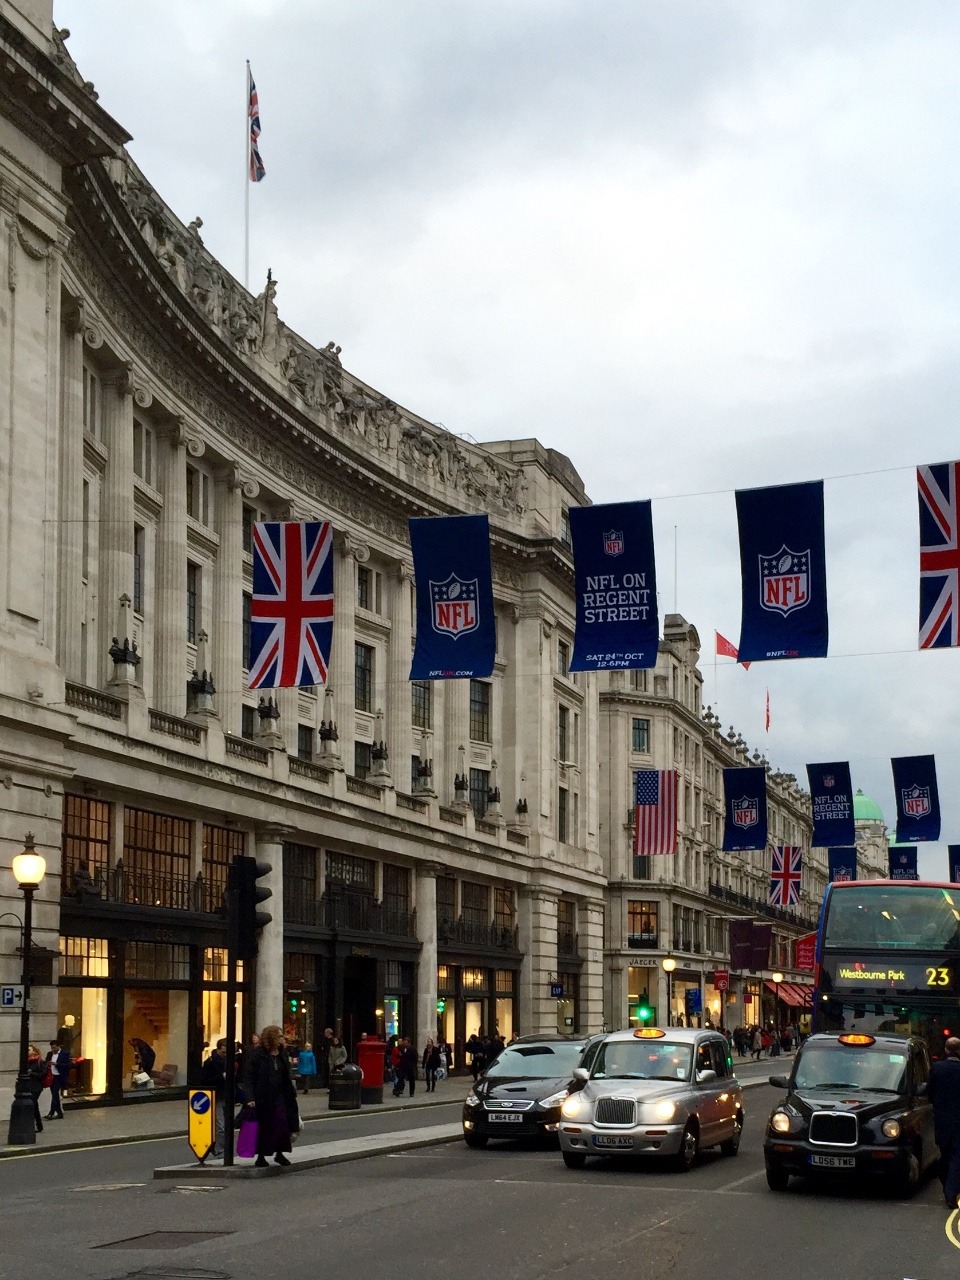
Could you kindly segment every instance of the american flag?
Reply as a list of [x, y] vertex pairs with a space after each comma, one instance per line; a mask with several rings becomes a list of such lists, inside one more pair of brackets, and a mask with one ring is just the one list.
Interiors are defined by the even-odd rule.
[[677, 850], [677, 774], [675, 770], [637, 770], [635, 777], [635, 823], [634, 856], [643, 856], [663, 854], [675, 854]]
[[960, 642], [960, 544], [958, 540], [958, 496], [960, 492], [960, 461], [917, 467], [920, 532], [920, 606], [919, 645], [920, 649], [957, 646]]
[[799, 904], [802, 875], [802, 847], [790, 846], [774, 846], [770, 891], [768, 900], [770, 905], [783, 907]]
[[264, 178], [266, 170], [258, 148], [258, 141], [261, 131], [258, 96], [256, 88], [248, 63], [247, 67], [248, 89], [249, 149], [249, 176], [251, 182], [259, 182]]
[[251, 607], [251, 651], [249, 661], [248, 687], [268, 688], [322, 685], [326, 682], [333, 623], [333, 531], [329, 522], [259, 522], [252, 525], [253, 555], [253, 591]]

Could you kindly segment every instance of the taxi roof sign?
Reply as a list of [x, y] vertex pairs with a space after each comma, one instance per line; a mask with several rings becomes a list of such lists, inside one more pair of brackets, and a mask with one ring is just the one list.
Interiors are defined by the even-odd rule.
[[838, 1036], [839, 1043], [849, 1046], [868, 1046], [875, 1043], [875, 1038], [871, 1035], [859, 1033], [846, 1033]]
[[650, 1027], [642, 1027], [634, 1030], [633, 1034], [635, 1038], [643, 1038], [647, 1039], [660, 1038], [664, 1037], [666, 1033], [663, 1029]]

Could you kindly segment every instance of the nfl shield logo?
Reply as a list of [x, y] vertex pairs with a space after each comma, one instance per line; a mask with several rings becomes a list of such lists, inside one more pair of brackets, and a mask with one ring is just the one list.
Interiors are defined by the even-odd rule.
[[930, 788], [914, 785], [913, 787], [903, 790], [902, 795], [904, 812], [907, 816], [916, 817], [922, 817], [927, 815], [931, 812], [930, 799]]
[[478, 591], [478, 579], [462, 580], [452, 573], [444, 582], [430, 581], [433, 629], [438, 633], [448, 635], [455, 639], [478, 629], [479, 623], [477, 603]]
[[758, 802], [756, 798], [744, 797], [733, 802], [732, 815], [734, 825], [743, 828], [747, 828], [757, 824], [758, 820]]
[[612, 530], [603, 534], [604, 551], [609, 556], [615, 557], [621, 555], [624, 550], [623, 532]]
[[825, 787], [829, 789], [834, 787], [835, 783], [834, 775], [825, 775], [823, 781]]
[[835, 881], [840, 882], [846, 882], [851, 880], [850, 868], [845, 866], [836, 868]]
[[810, 599], [809, 580], [809, 568], [810, 554], [809, 550], [797, 553], [790, 550], [783, 545], [778, 553], [759, 556], [760, 580], [760, 605], [766, 610], [777, 612], [784, 616], [807, 605]]

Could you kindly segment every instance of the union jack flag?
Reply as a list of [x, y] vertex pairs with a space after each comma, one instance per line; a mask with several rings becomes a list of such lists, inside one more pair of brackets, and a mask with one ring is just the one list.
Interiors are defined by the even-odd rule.
[[799, 904], [802, 875], [802, 847], [790, 846], [774, 846], [770, 891], [768, 900], [770, 905], [783, 907]]
[[957, 646], [960, 642], [960, 545], [958, 541], [958, 496], [960, 492], [960, 461], [917, 467], [920, 532], [920, 602], [919, 645], [920, 649]]
[[273, 522], [252, 524], [253, 584], [248, 688], [325, 685], [326, 681], [333, 625], [333, 531], [329, 522]]
[[258, 149], [258, 141], [261, 131], [258, 96], [248, 62], [247, 67], [248, 89], [249, 149], [249, 177], [251, 182], [259, 182], [264, 178], [266, 170]]

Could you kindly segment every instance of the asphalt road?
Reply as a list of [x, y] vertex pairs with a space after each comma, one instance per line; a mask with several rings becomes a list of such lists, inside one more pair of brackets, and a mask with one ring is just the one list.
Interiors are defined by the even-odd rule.
[[[783, 1196], [767, 1191], [760, 1147], [764, 1120], [779, 1093], [763, 1085], [747, 1091], [748, 1118], [740, 1154], [732, 1160], [708, 1152], [689, 1175], [674, 1174], [657, 1163], [590, 1162], [584, 1171], [568, 1171], [553, 1150], [502, 1142], [479, 1152], [454, 1144], [259, 1181], [240, 1180], [209, 1190], [151, 1181], [152, 1167], [180, 1157], [182, 1139], [77, 1152], [36, 1154], [0, 1163], [0, 1202], [3, 1225], [0, 1276], [48, 1280], [82, 1277], [298, 1278], [381, 1280], [386, 1276], [454, 1277], [463, 1280], [575, 1280], [646, 1277], [692, 1280], [774, 1277], [778, 1280], [890, 1280], [955, 1280], [960, 1272], [960, 1227], [947, 1216], [935, 1180], [909, 1202], [872, 1188], [809, 1187], [794, 1183]], [[422, 1125], [427, 1117], [408, 1113], [347, 1116], [315, 1123], [304, 1140]], [[432, 1109], [430, 1123], [447, 1123], [460, 1112], [456, 1104]]]

